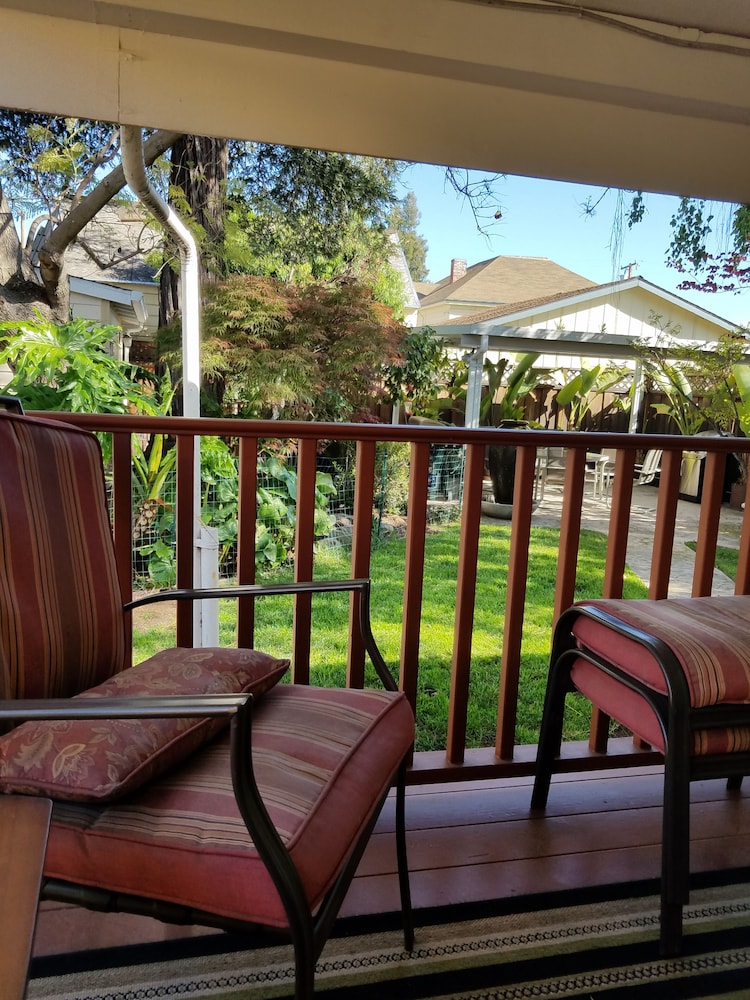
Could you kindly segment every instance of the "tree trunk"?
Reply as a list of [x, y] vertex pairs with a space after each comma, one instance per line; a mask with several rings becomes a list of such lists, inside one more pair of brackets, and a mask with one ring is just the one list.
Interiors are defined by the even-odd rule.
[[[186, 202], [190, 215], [190, 221], [200, 231], [200, 278], [202, 286], [218, 280], [226, 274], [223, 252], [226, 184], [228, 171], [228, 142], [223, 139], [189, 135], [183, 137], [173, 145], [171, 153], [170, 190], [179, 190]], [[162, 269], [160, 280], [160, 293], [159, 326], [165, 326], [172, 322], [179, 308], [179, 265], [173, 267], [168, 264]]]
[[0, 185], [0, 321], [34, 319], [37, 311], [47, 318], [53, 318], [44, 289], [35, 276], [28, 254], [23, 248], [11, 214], [10, 206]]

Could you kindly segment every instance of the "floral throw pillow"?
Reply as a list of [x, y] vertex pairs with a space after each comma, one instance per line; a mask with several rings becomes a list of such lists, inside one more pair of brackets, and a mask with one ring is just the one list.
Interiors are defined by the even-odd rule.
[[[178, 763], [228, 725], [227, 718], [159, 718], [27, 722], [0, 737], [0, 791], [40, 795], [75, 801], [104, 801], [121, 797]], [[253, 649], [173, 648], [159, 653], [77, 696], [81, 698], [251, 693], [257, 699], [279, 681], [290, 664]]]

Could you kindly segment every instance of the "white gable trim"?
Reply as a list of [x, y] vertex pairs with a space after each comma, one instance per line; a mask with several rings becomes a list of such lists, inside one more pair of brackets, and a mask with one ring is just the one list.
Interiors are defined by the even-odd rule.
[[[525, 309], [503, 314], [501, 318], [504, 325], [514, 325], [542, 311], [567, 308], [609, 298], [633, 289], [639, 288], [691, 313], [698, 318], [722, 328], [728, 332], [734, 332], [740, 329], [737, 325], [711, 312], [640, 277], [635, 277], [603, 285], [596, 286], [568, 296], [557, 298], [548, 302], [540, 302]], [[480, 329], [493, 320], [485, 320], [475, 325]]]

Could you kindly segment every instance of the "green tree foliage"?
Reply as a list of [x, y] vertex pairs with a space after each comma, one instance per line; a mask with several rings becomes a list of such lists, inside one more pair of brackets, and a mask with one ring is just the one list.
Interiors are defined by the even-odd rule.
[[394, 185], [402, 167], [397, 162], [316, 150], [264, 144], [248, 144], [244, 156], [235, 157], [232, 175], [235, 180], [240, 181], [245, 195], [253, 205], [262, 205], [267, 201], [284, 213], [288, 223], [298, 228], [300, 242], [308, 249], [308, 256], [318, 255], [335, 256], [338, 249], [338, 228], [346, 223], [352, 215], [357, 215], [375, 225], [382, 225], [395, 198]]
[[[406, 331], [389, 309], [376, 301], [370, 289], [353, 280], [329, 284], [289, 285], [272, 278], [236, 275], [208, 290], [202, 353], [207, 410], [236, 413], [248, 417], [277, 416], [292, 419], [345, 420], [358, 418], [382, 390], [380, 378], [383, 362], [396, 361]], [[179, 358], [169, 352], [175, 350], [176, 332], [173, 328], [162, 340], [169, 362], [179, 364]]]
[[[665, 257], [666, 263], [685, 276], [678, 288], [706, 292], [738, 291], [750, 281], [750, 205], [717, 203], [711, 204], [702, 199], [682, 197], [670, 221], [671, 234], [667, 235]], [[648, 211], [647, 195], [640, 191], [632, 192], [618, 191], [612, 229], [614, 246], [618, 245], [625, 227], [632, 228], [644, 219]], [[605, 188], [597, 199], [589, 198], [581, 205], [585, 214], [593, 216], [611, 190]]]
[[[419, 215], [413, 193], [397, 203], [395, 186], [409, 165], [393, 161], [300, 148], [156, 132], [144, 144], [145, 161], [158, 167], [151, 177], [191, 227], [201, 250], [204, 283], [232, 272], [274, 277], [303, 284], [351, 278], [372, 288], [377, 299], [400, 311], [403, 296], [400, 278], [389, 263], [393, 248], [388, 238], [389, 226], [398, 229], [414, 278], [424, 278], [426, 245], [417, 232]], [[32, 318], [34, 305], [58, 321], [68, 318], [67, 285], [62, 278], [66, 248], [98, 211], [125, 186], [119, 151], [119, 129], [108, 123], [0, 110], [0, 281], [10, 316]], [[153, 261], [160, 269], [160, 320], [167, 326], [179, 309], [179, 282], [174, 251], [166, 238], [163, 258]], [[40, 282], [30, 263], [30, 246], [21, 249], [17, 236], [6, 244], [1, 231], [15, 235], [12, 214], [17, 221], [45, 217], [46, 235], [38, 252], [42, 278]], [[490, 193], [490, 182], [470, 183], [460, 172], [446, 168], [446, 182], [470, 204], [478, 223]], [[171, 146], [170, 163], [159, 158]]]
[[750, 248], [750, 206], [738, 205], [733, 208], [727, 237], [722, 236], [723, 226], [718, 227], [709, 206], [702, 200], [682, 198], [671, 222], [672, 238], [667, 254], [667, 264], [688, 276], [680, 283], [679, 288], [711, 292], [735, 290], [750, 281], [750, 266], [747, 259]]
[[400, 313], [403, 307], [403, 292], [399, 276], [388, 262], [393, 250], [386, 228], [388, 213], [395, 199], [394, 184], [403, 166], [389, 161], [290, 147], [233, 143], [230, 148], [230, 174], [226, 220], [226, 267], [229, 272], [271, 277], [298, 284], [329, 282], [347, 277], [372, 288], [377, 299]]
[[394, 402], [403, 402], [408, 399], [412, 400], [414, 411], [424, 413], [433, 407], [442, 384], [451, 367], [447, 353], [430, 327], [409, 330], [401, 347], [402, 357], [400, 361], [386, 365], [383, 372], [384, 382], [390, 399]]
[[64, 204], [76, 202], [93, 188], [101, 178], [101, 172], [119, 156], [118, 132], [113, 124], [7, 110], [0, 112], [0, 174], [6, 193], [20, 215], [29, 220], [43, 213], [58, 216]]
[[410, 272], [413, 281], [426, 281], [428, 277], [426, 261], [428, 244], [418, 231], [421, 216], [417, 206], [417, 200], [415, 194], [410, 191], [406, 196], [392, 207], [389, 219], [390, 226], [397, 232]]
[[708, 351], [679, 342], [676, 338], [680, 330], [678, 325], [663, 322], [660, 316], [652, 314], [649, 321], [661, 332], [656, 346], [640, 345], [637, 351], [651, 385], [666, 394], [667, 402], [656, 406], [656, 411], [672, 417], [680, 433], [689, 434], [707, 428], [734, 435], [745, 433], [744, 372], [750, 359], [750, 341], [746, 332], [723, 334], [713, 350]]

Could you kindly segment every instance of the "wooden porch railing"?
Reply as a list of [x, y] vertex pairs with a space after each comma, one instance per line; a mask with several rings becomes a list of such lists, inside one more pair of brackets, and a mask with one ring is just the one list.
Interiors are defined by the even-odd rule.
[[[124, 594], [132, 594], [132, 549], [131, 434], [164, 433], [175, 437], [177, 450], [177, 585], [188, 588], [192, 583], [194, 435], [239, 438], [239, 524], [237, 582], [255, 583], [256, 473], [260, 440], [289, 439], [298, 445], [298, 488], [294, 570], [296, 580], [312, 580], [316, 459], [319, 443], [332, 440], [357, 442], [351, 573], [356, 577], [369, 577], [376, 443], [410, 442], [411, 452], [399, 683], [416, 706], [422, 609], [429, 596], [424, 587], [430, 444], [465, 445], [465, 464], [446, 750], [415, 754], [411, 780], [428, 782], [531, 773], [536, 747], [515, 743], [528, 558], [538, 449], [550, 447], [567, 449], [553, 618], [574, 600], [587, 452], [616, 448], [603, 594], [606, 598], [622, 595], [636, 456], [654, 448], [663, 449], [656, 513], [649, 597], [664, 598], [668, 592], [683, 450], [706, 452], [692, 594], [709, 596], [716, 553], [726, 458], [730, 452], [750, 452], [750, 440], [647, 435], [372, 425], [56, 414], [59, 418], [112, 435], [115, 544]], [[465, 748], [485, 448], [501, 442], [517, 448], [495, 746], [481, 749]], [[603, 756], [607, 719], [594, 716], [589, 744], [565, 744], [563, 767], [573, 771], [643, 762], [646, 753], [625, 739], [610, 741], [609, 753]], [[309, 594], [297, 598], [294, 618], [293, 677], [300, 684], [309, 680], [311, 607]], [[750, 593], [750, 504], [742, 520], [736, 593]], [[253, 600], [238, 601], [237, 634], [240, 645], [253, 645]], [[188, 647], [192, 642], [192, 619], [189, 604], [177, 606], [177, 643]], [[349, 644], [347, 676], [350, 686], [362, 684], [364, 651]]]

